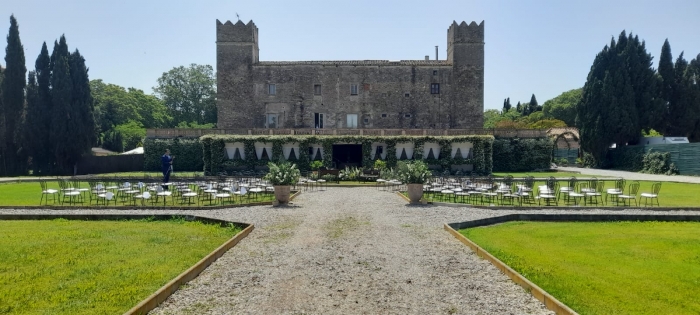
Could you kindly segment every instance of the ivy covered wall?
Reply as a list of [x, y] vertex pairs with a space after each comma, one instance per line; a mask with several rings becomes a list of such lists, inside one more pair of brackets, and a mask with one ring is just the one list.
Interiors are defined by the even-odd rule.
[[152, 171], [161, 172], [161, 157], [164, 153], [166, 149], [170, 149], [172, 155], [176, 157], [173, 167], [176, 172], [183, 171], [200, 171], [204, 168], [203, 153], [203, 147], [198, 139], [184, 139], [177, 138], [173, 139], [146, 139], [144, 143], [144, 171]]
[[520, 172], [549, 169], [551, 165], [554, 146], [554, 142], [548, 138], [527, 139], [515, 138], [500, 138], [494, 140], [492, 148], [493, 153], [488, 155], [493, 157], [493, 171], [498, 172]]
[[[314, 159], [316, 152], [309, 156], [308, 148], [312, 146], [322, 146], [323, 154], [322, 160], [325, 167], [332, 167], [333, 144], [362, 144], [362, 165], [372, 165], [371, 143], [376, 142], [385, 144], [387, 166], [392, 167], [397, 164], [396, 143], [414, 143], [415, 149], [412, 158], [423, 158], [423, 146], [426, 142], [440, 144], [439, 158], [426, 160], [430, 164], [439, 165], [447, 169], [452, 165], [472, 164], [475, 172], [483, 174], [490, 174], [492, 166], [491, 149], [493, 141], [493, 136], [460, 136], [444, 137], [422, 136], [316, 136], [252, 136], [230, 135], [207, 135], [200, 138], [203, 149], [204, 171], [209, 174], [215, 174], [219, 172], [241, 167], [252, 168], [266, 165], [268, 161], [284, 160], [283, 149], [283, 144], [298, 143], [299, 152], [295, 152], [294, 160], [302, 171], [308, 170], [310, 160]], [[228, 158], [225, 148], [226, 143], [243, 143], [245, 148], [245, 160], [236, 155], [232, 160]], [[471, 155], [467, 157], [466, 152], [452, 159], [452, 143], [461, 143], [463, 142], [472, 143], [474, 149]], [[255, 142], [272, 144], [272, 152], [268, 154], [267, 159], [259, 159], [255, 151]]]

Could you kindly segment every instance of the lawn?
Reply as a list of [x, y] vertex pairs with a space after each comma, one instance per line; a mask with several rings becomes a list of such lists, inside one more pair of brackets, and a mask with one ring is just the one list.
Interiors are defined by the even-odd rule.
[[237, 227], [223, 228], [219, 226], [181, 220], [159, 221], [78, 221], [58, 219], [39, 221], [0, 221], [0, 309], [0, 314], [122, 314], [194, 264], [240, 231]]
[[584, 175], [579, 173], [565, 172], [550, 171], [548, 172], [496, 172], [492, 173], [494, 177], [503, 177], [507, 175], [511, 175], [515, 178], [523, 178], [530, 175], [536, 178], [547, 178], [552, 176], [556, 178], [568, 178], [572, 177], [585, 178], [597, 177], [598, 178], [608, 178], [604, 176], [598, 176]]
[[[0, 183], [0, 206], [38, 206], [41, 198], [41, 187], [39, 182], [20, 182], [18, 183]], [[257, 198], [244, 198], [242, 203], [268, 202], [274, 200], [274, 194], [260, 194]], [[207, 201], [203, 201], [199, 206], [195, 201], [193, 205], [181, 205], [178, 197], [175, 201], [175, 206], [181, 207], [197, 207], [208, 206], [211, 204]], [[56, 181], [48, 181], [48, 187], [52, 189], [59, 189], [58, 185]], [[87, 182], [81, 182], [81, 187], [89, 188]], [[166, 205], [173, 206], [172, 201], [169, 197]], [[234, 204], [240, 204], [239, 198], [234, 198]], [[154, 206], [163, 206], [162, 199]], [[49, 205], [53, 205], [51, 197], [49, 199]], [[83, 206], [87, 206], [89, 199], [87, 199]], [[118, 202], [117, 205], [125, 205], [122, 202]], [[94, 199], [91, 206], [96, 206]], [[150, 201], [145, 204], [151, 206]], [[55, 205], [60, 205], [58, 200]], [[125, 204], [130, 205], [133, 203], [129, 202]], [[106, 207], [100, 204], [99, 207]], [[232, 204], [227, 201], [226, 204]], [[113, 201], [110, 205], [114, 205]], [[140, 205], [140, 200], [137, 204]], [[57, 196], [57, 200], [60, 198]]]
[[459, 230], [461, 234], [470, 239], [574, 310], [582, 314], [700, 314], [700, 222], [619, 222], [597, 223], [508, 222], [500, 225]]
[[[661, 207], [700, 207], [700, 184], [668, 182], [662, 182], [662, 184], [658, 200]], [[651, 187], [654, 182], [650, 181], [640, 181], [640, 186], [638, 196], [643, 192], [651, 192]], [[442, 201], [439, 193], [434, 196], [428, 194], [424, 194], [425, 198], [430, 201]], [[522, 206], [545, 207], [544, 202], [539, 206], [535, 200], [534, 204], [524, 204]], [[608, 181], [604, 183], [606, 188], [613, 188], [613, 182]], [[535, 182], [535, 187], [539, 185], [544, 185], [544, 182]], [[563, 196], [559, 203], [560, 206], [566, 205], [563, 201]], [[590, 207], [602, 207], [602, 205], [594, 205]], [[628, 187], [632, 181], [626, 181]], [[616, 204], [612, 203], [605, 206], [613, 206]], [[457, 203], [461, 203], [461, 199], [457, 199]], [[641, 202], [643, 207], [644, 201]], [[465, 200], [465, 204], [469, 203]], [[634, 207], [634, 202], [631, 203]]]

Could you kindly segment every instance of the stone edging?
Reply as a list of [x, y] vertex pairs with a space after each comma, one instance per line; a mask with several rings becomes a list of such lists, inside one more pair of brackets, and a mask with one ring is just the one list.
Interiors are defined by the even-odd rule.
[[[221, 245], [188, 269], [177, 276], [155, 292], [125, 313], [129, 315], [146, 314], [155, 308], [175, 292], [183, 285], [195, 278], [205, 269], [249, 234], [254, 229], [254, 225], [250, 224], [245, 224], [229, 221], [196, 216], [186, 215], [185, 219], [189, 221], [195, 220], [207, 223], [213, 223], [222, 225], [232, 223], [246, 226], [243, 230]], [[54, 219], [62, 218], [72, 220], [123, 220], [153, 218], [162, 220], [171, 219], [175, 217], [181, 217], [176, 215], [110, 215], [104, 214], [86, 215], [80, 214], [76, 215], [70, 214], [66, 215], [52, 214], [0, 214], [0, 220], [31, 220]]]
[[517, 284], [530, 292], [530, 294], [543, 303], [548, 309], [553, 311], [557, 314], [577, 314], [577, 313], [542, 289], [479, 246], [458, 232], [459, 229], [490, 225], [512, 221], [540, 221], [569, 222], [573, 221], [592, 222], [621, 221], [695, 221], [700, 222], [700, 215], [645, 215], [605, 214], [601, 215], [581, 214], [511, 214], [509, 215], [456, 223], [444, 224], [444, 229], [460, 241], [469, 247], [479, 256], [489, 261]]

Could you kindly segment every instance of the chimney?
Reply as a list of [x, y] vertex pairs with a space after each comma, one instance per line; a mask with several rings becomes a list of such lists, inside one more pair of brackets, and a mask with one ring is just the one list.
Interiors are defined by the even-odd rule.
[[425, 61], [429, 61], [429, 57], [427, 54], [425, 57]]
[[434, 60], [438, 60], [438, 46], [435, 46], [435, 55], [436, 57], [435, 56], [436, 59]]

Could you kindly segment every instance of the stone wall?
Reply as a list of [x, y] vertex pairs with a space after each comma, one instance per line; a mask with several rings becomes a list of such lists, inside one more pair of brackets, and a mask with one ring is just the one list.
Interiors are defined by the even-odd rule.
[[[483, 55], [483, 24], [452, 23], [448, 31], [448, 60], [421, 60], [395, 61], [377, 60], [355, 61], [307, 61], [295, 62], [275, 61], [259, 62], [258, 57], [257, 27], [252, 21], [247, 24], [217, 21], [218, 128], [270, 128], [268, 115], [276, 117], [275, 128], [320, 128], [318, 114], [323, 114], [323, 128], [348, 128], [348, 115], [356, 116], [357, 128], [481, 128], [483, 124], [483, 92], [484, 88]], [[433, 84], [439, 84], [439, 93], [430, 90]], [[273, 84], [275, 94], [269, 93]]]

